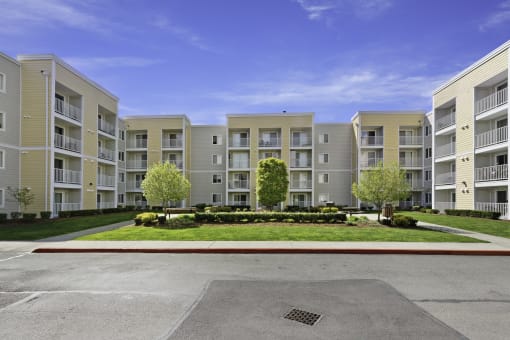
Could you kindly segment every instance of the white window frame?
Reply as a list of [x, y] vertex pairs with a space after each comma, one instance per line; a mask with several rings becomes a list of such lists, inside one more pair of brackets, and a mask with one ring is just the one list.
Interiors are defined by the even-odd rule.
[[[319, 199], [319, 203], [323, 203], [331, 201], [330, 200], [330, 194], [328, 193], [319, 193], [318, 198]], [[326, 198], [325, 200], [323, 199], [321, 201], [321, 197], [324, 198]]]
[[[319, 173], [318, 182], [321, 184], [329, 184], [329, 173]], [[326, 181], [325, 179], [326, 177]]]
[[[213, 154], [212, 157], [211, 162], [212, 160], [212, 165], [221, 165], [222, 163], [222, 155], [217, 154]], [[216, 158], [216, 163], [215, 160], [215, 156]]]
[[2, 111], [0, 111], [0, 131], [5, 131], [6, 119], [6, 113]]
[[[219, 203], [220, 205], [223, 204], [223, 197], [222, 193], [211, 193], [211, 203], [215, 204]], [[214, 198], [215, 196], [219, 196], [220, 200], [215, 202]]]
[[118, 160], [124, 162], [125, 160], [125, 155], [124, 151], [119, 151], [118, 154]]
[[119, 181], [120, 183], [124, 183], [125, 181], [125, 174], [124, 172], [120, 172], [118, 173], [119, 177]]
[[425, 170], [425, 181], [431, 181], [432, 179], [432, 170]]
[[[222, 136], [220, 135], [213, 135], [212, 138], [212, 145], [222, 145]], [[215, 140], [216, 138], [216, 142], [215, 144]]]
[[6, 77], [5, 73], [0, 72], [0, 92], [2, 93], [6, 93]]
[[319, 144], [329, 144], [329, 134], [327, 133], [323, 133], [319, 135]]
[[[212, 177], [212, 184], [222, 184], [222, 174], [213, 174]], [[215, 179], [216, 177], [216, 181], [215, 183]], [[218, 180], [219, 178], [219, 182]]]
[[328, 164], [329, 162], [329, 153], [319, 153], [319, 164]]
[[0, 169], [5, 169], [5, 151], [4, 149], [0, 149]]

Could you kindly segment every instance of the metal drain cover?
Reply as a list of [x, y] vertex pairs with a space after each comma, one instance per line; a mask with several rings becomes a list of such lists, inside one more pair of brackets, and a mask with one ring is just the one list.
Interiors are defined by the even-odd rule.
[[321, 315], [301, 310], [295, 308], [291, 310], [284, 316], [284, 318], [295, 321], [312, 326], [316, 324], [319, 320], [321, 317]]

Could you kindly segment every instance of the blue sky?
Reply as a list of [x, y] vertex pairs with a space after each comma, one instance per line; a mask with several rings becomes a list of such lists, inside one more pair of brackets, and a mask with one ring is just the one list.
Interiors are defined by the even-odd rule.
[[0, 0], [0, 50], [8, 55], [54, 53], [115, 94], [120, 98], [119, 109], [121, 116], [134, 115], [188, 114], [193, 124], [223, 124], [226, 113], [315, 112], [317, 122], [348, 122], [355, 112], [361, 110], [381, 110], [430, 109], [432, 89], [503, 43], [510, 39], [510, 0], [174, 0], [160, 1], [66, 0]]

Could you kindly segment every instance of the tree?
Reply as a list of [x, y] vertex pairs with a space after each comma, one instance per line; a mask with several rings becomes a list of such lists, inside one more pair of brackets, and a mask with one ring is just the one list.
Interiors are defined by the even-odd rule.
[[149, 201], [160, 202], [164, 209], [166, 208], [170, 202], [174, 202], [182, 200], [188, 197], [190, 188], [191, 186], [189, 182], [175, 165], [168, 162], [163, 163], [159, 162], [152, 165], [149, 168], [144, 179], [141, 184], [141, 188], [143, 189], [144, 195]]
[[18, 204], [22, 206], [22, 212], [25, 212], [26, 208], [34, 201], [35, 197], [35, 196], [30, 190], [30, 188], [26, 187], [24, 188], [8, 188], [8, 190], [10, 194], [18, 203]]
[[386, 204], [406, 199], [410, 193], [410, 186], [406, 179], [405, 170], [400, 169], [399, 164], [395, 163], [385, 167], [381, 161], [377, 165], [368, 170], [361, 173], [359, 183], [353, 183], [352, 188], [353, 195], [362, 201], [374, 204], [378, 212], [378, 221], [380, 221], [380, 215], [382, 207]]
[[263, 205], [272, 210], [273, 206], [285, 200], [288, 189], [289, 183], [286, 163], [280, 159], [272, 158], [268, 158], [259, 161], [256, 172], [256, 190], [257, 200]]

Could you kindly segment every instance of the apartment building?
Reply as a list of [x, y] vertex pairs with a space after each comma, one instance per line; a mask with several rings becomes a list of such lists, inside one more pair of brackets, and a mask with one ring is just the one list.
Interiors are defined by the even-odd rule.
[[4, 54], [0, 53], [0, 212], [9, 211], [19, 211], [18, 203], [9, 196], [8, 189], [19, 187], [19, 160], [20, 152], [19, 148], [20, 144], [20, 121], [18, 117], [20, 116], [20, 64], [15, 60]]
[[458, 74], [434, 91], [433, 96], [434, 132], [433, 146], [434, 154], [434, 183], [433, 198], [435, 207], [441, 209], [453, 208], [460, 209], [471, 209], [500, 212], [504, 218], [508, 219], [508, 121], [508, 95], [509, 57], [510, 40]]

